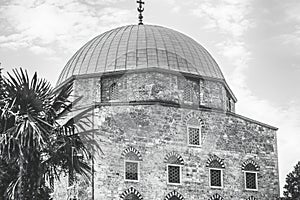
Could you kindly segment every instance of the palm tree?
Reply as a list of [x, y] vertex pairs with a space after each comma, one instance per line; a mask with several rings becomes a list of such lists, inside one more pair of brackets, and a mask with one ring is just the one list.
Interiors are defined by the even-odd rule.
[[85, 108], [69, 119], [59, 123], [59, 119], [64, 116], [69, 112], [74, 104], [68, 100], [72, 91], [72, 83], [67, 84], [58, 90], [54, 91], [49, 83], [44, 79], [38, 79], [36, 72], [30, 81], [26, 70], [13, 70], [13, 75], [8, 73], [8, 78], [0, 76], [0, 158], [11, 163], [16, 163], [19, 168], [17, 179], [10, 185], [11, 199], [31, 200], [42, 199], [41, 194], [46, 185], [47, 180], [59, 179], [61, 172], [76, 172], [88, 177], [91, 170], [85, 159], [73, 155], [74, 150], [81, 153], [86, 158], [91, 158], [90, 153], [83, 143], [81, 135], [78, 133], [79, 127], [84, 131], [84, 126], [80, 122], [92, 108]]

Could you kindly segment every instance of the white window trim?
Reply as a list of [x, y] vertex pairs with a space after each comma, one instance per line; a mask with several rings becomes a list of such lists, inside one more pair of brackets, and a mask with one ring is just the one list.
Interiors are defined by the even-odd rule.
[[[209, 168], [209, 185], [211, 188], [222, 189], [224, 187], [223, 182], [223, 169], [219, 168]], [[221, 186], [212, 186], [211, 183], [211, 170], [217, 170], [221, 171]]]
[[[244, 171], [244, 186], [245, 190], [250, 191], [258, 191], [258, 172], [254, 171]], [[246, 173], [254, 173], [255, 175], [256, 184], [255, 182], [256, 185], [256, 189], [254, 189], [246, 188], [247, 184], [246, 186]]]
[[[187, 125], [187, 140], [188, 146], [193, 147], [201, 147], [202, 145], [202, 135], [201, 126], [199, 126]], [[195, 128], [199, 129], [199, 145], [190, 144], [189, 141], [189, 128]]]
[[[167, 164], [167, 184], [172, 185], [181, 185], [182, 183], [182, 165], [174, 164]], [[179, 175], [180, 183], [170, 183], [169, 180], [169, 166], [174, 166], [179, 167]]]
[[[139, 161], [129, 160], [124, 160], [124, 181], [125, 181], [129, 182], [127, 181], [134, 182], [139, 182], [140, 178], [140, 163]], [[137, 163], [138, 165], [138, 169], [136, 170], [138, 170], [137, 174], [139, 175], [137, 176], [138, 178], [137, 180], [127, 179], [126, 178], [126, 162]]]

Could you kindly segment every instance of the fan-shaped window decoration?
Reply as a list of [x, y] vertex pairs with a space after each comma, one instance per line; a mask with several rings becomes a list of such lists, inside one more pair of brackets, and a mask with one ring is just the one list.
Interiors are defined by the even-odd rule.
[[206, 167], [215, 168], [225, 168], [225, 165], [223, 159], [222, 159], [215, 155], [211, 155], [213, 156], [210, 156], [206, 163]]
[[169, 195], [168, 193], [164, 199], [165, 200], [184, 200], [184, 198], [181, 194], [176, 191], [173, 191], [169, 193]]
[[142, 195], [134, 188], [132, 187], [128, 189], [121, 194], [120, 197], [123, 200], [143, 200], [143, 199]]
[[123, 155], [125, 159], [128, 160], [142, 161], [142, 156], [140, 152], [135, 148], [130, 146], [131, 147], [127, 147], [122, 153], [122, 157]]
[[142, 159], [141, 155], [139, 152], [139, 151], [132, 147], [127, 147], [122, 153], [125, 159], [124, 162], [124, 176], [126, 181], [139, 181], [140, 162]]
[[193, 117], [186, 121], [187, 125], [187, 137], [188, 145], [193, 146], [200, 146], [202, 143], [201, 123], [197, 118]]
[[119, 98], [119, 88], [117, 83], [115, 82], [111, 84], [109, 88], [109, 100], [118, 100]]
[[259, 171], [260, 169], [260, 168], [255, 161], [254, 161], [250, 159], [249, 159], [243, 163], [242, 166], [242, 170], [249, 171]]
[[171, 152], [166, 156], [165, 161], [167, 164], [167, 183], [170, 184], [181, 184], [181, 176], [182, 166], [184, 163], [183, 159], [181, 156], [174, 152]]
[[250, 159], [246, 161], [242, 164], [242, 169], [244, 173], [244, 177], [245, 187], [246, 190], [257, 191], [258, 189], [258, 182], [257, 177], [259, 169], [259, 166], [252, 160]]
[[223, 170], [225, 167], [223, 160], [218, 157], [219, 156], [213, 155], [208, 160], [206, 164], [207, 167], [209, 167], [209, 181], [210, 187], [217, 188], [222, 188], [223, 186]]
[[208, 199], [210, 200], [224, 200], [223, 197], [218, 194], [215, 194]]
[[250, 197], [245, 200], [256, 200], [258, 199], [252, 196], [250, 196]]
[[173, 151], [169, 153], [168, 153], [165, 158], [165, 160], [164, 158], [165, 163], [174, 164], [180, 165], [184, 165], [184, 161], [182, 157], [177, 153]]

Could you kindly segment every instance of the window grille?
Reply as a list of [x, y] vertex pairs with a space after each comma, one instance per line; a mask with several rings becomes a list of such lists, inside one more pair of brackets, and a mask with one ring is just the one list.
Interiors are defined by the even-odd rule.
[[193, 90], [191, 86], [192, 85], [188, 83], [184, 85], [183, 92], [183, 101], [189, 102], [193, 102]]
[[137, 162], [129, 161], [125, 161], [125, 180], [136, 181], [140, 180], [139, 179], [138, 172], [139, 174], [139, 163]]
[[168, 183], [175, 184], [180, 184], [181, 182], [181, 166], [177, 165], [168, 165]]
[[257, 173], [255, 172], [245, 172], [245, 188], [249, 190], [257, 190]]
[[210, 169], [210, 186], [213, 187], [223, 187], [222, 174], [222, 170], [220, 169]]
[[188, 141], [189, 145], [194, 145], [198, 146], [201, 145], [201, 139], [200, 128], [196, 127], [198, 128], [194, 127], [188, 127]]
[[119, 97], [119, 88], [117, 84], [118, 83], [114, 83], [110, 86], [109, 91], [109, 100], [117, 100]]

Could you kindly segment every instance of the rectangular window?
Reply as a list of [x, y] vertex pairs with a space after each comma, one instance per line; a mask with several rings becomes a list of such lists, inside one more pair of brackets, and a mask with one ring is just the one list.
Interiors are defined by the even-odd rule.
[[183, 93], [183, 101], [188, 102], [193, 102], [193, 93], [191, 85], [187, 83], [184, 88]]
[[218, 188], [222, 188], [223, 186], [223, 171], [220, 169], [209, 169], [210, 174], [209, 178], [210, 176], [210, 187]]
[[139, 162], [135, 161], [125, 161], [125, 180], [130, 181], [138, 181], [139, 179]]
[[189, 125], [188, 130], [188, 144], [191, 145], [196, 146], [200, 146], [201, 144], [201, 132], [199, 127], [190, 127]]
[[181, 166], [179, 165], [169, 165], [167, 166], [168, 172], [168, 183], [171, 184], [181, 184]]
[[119, 94], [119, 88], [118, 84], [120, 84], [116, 82], [112, 84], [111, 85], [109, 89], [109, 100], [118, 100], [120, 95]]
[[255, 192], [258, 188], [257, 179], [257, 172], [244, 172], [245, 180], [245, 189], [248, 190], [255, 190]]

